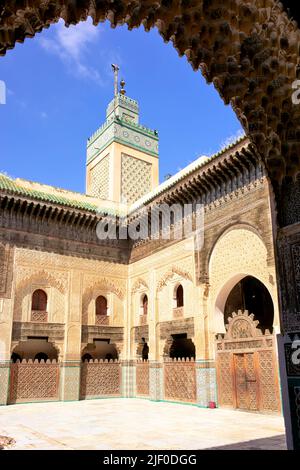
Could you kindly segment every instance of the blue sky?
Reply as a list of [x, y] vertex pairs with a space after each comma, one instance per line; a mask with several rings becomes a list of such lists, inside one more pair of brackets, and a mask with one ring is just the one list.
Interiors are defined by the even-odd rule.
[[81, 192], [85, 192], [85, 163], [87, 138], [104, 122], [106, 106], [113, 96], [113, 77], [110, 63], [119, 63], [125, 82], [128, 96], [138, 100], [140, 105], [140, 123], [159, 131], [160, 143], [160, 180], [167, 174], [173, 174], [201, 155], [210, 155], [240, 134], [242, 128], [230, 106], [225, 107], [212, 85], [208, 86], [199, 72], [195, 74], [185, 58], [179, 58], [171, 44], [164, 44], [156, 29], [146, 34], [142, 28], [129, 32], [126, 26], [112, 30], [107, 22], [94, 28], [90, 21], [65, 29], [62, 21], [23, 43], [18, 45], [4, 57], [0, 58], [0, 79], [5, 81], [7, 89], [6, 105], [0, 105], [0, 170], [14, 177], [19, 177]]

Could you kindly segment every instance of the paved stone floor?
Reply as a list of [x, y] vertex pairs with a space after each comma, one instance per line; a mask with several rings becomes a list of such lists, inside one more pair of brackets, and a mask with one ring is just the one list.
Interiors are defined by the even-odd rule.
[[27, 404], [12, 405], [0, 408], [0, 434], [14, 438], [16, 442], [14, 449], [152, 449], [281, 449], [286, 449], [283, 419], [279, 416], [258, 414], [218, 409], [213, 410], [198, 408], [194, 406], [144, 400], [140, 399], [102, 399], [89, 401]]

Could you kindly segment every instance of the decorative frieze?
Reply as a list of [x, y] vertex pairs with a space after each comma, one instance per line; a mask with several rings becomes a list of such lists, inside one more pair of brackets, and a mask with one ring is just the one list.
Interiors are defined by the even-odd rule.
[[110, 339], [110, 343], [123, 343], [123, 339], [124, 331], [123, 327], [117, 327], [101, 325], [82, 325], [82, 340], [81, 338], [82, 343], [93, 343], [94, 339]]
[[12, 341], [16, 342], [21, 341], [26, 341], [30, 337], [48, 337], [48, 341], [52, 343], [60, 343], [64, 341], [65, 333], [65, 324], [51, 323], [23, 322], [13, 322]]
[[178, 334], [182, 334], [186, 333], [188, 338], [194, 338], [194, 317], [189, 317], [191, 318], [187, 318], [170, 321], [163, 322], [159, 323], [159, 335], [160, 339], [169, 339], [171, 335]]

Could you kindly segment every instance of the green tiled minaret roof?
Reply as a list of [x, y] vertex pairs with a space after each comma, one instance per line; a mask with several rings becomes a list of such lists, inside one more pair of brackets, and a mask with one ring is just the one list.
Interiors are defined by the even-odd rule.
[[157, 158], [158, 156], [158, 131], [149, 128], [140, 124], [139, 119], [139, 106], [137, 101], [125, 95], [119, 93], [114, 96], [107, 108], [105, 122], [87, 139], [87, 164], [94, 160], [101, 152], [113, 142], [122, 144]]

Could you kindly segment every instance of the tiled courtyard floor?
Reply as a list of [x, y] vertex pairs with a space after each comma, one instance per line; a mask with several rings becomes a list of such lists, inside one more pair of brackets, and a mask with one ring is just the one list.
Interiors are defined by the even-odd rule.
[[265, 415], [218, 409], [214, 410], [197, 408], [198, 407], [162, 402], [154, 402], [138, 399], [103, 399], [90, 401], [24, 404], [0, 407], [0, 434], [14, 438], [16, 442], [14, 449], [156, 449], [210, 449], [214, 448], [235, 449], [286, 449], [283, 418], [279, 416]]

